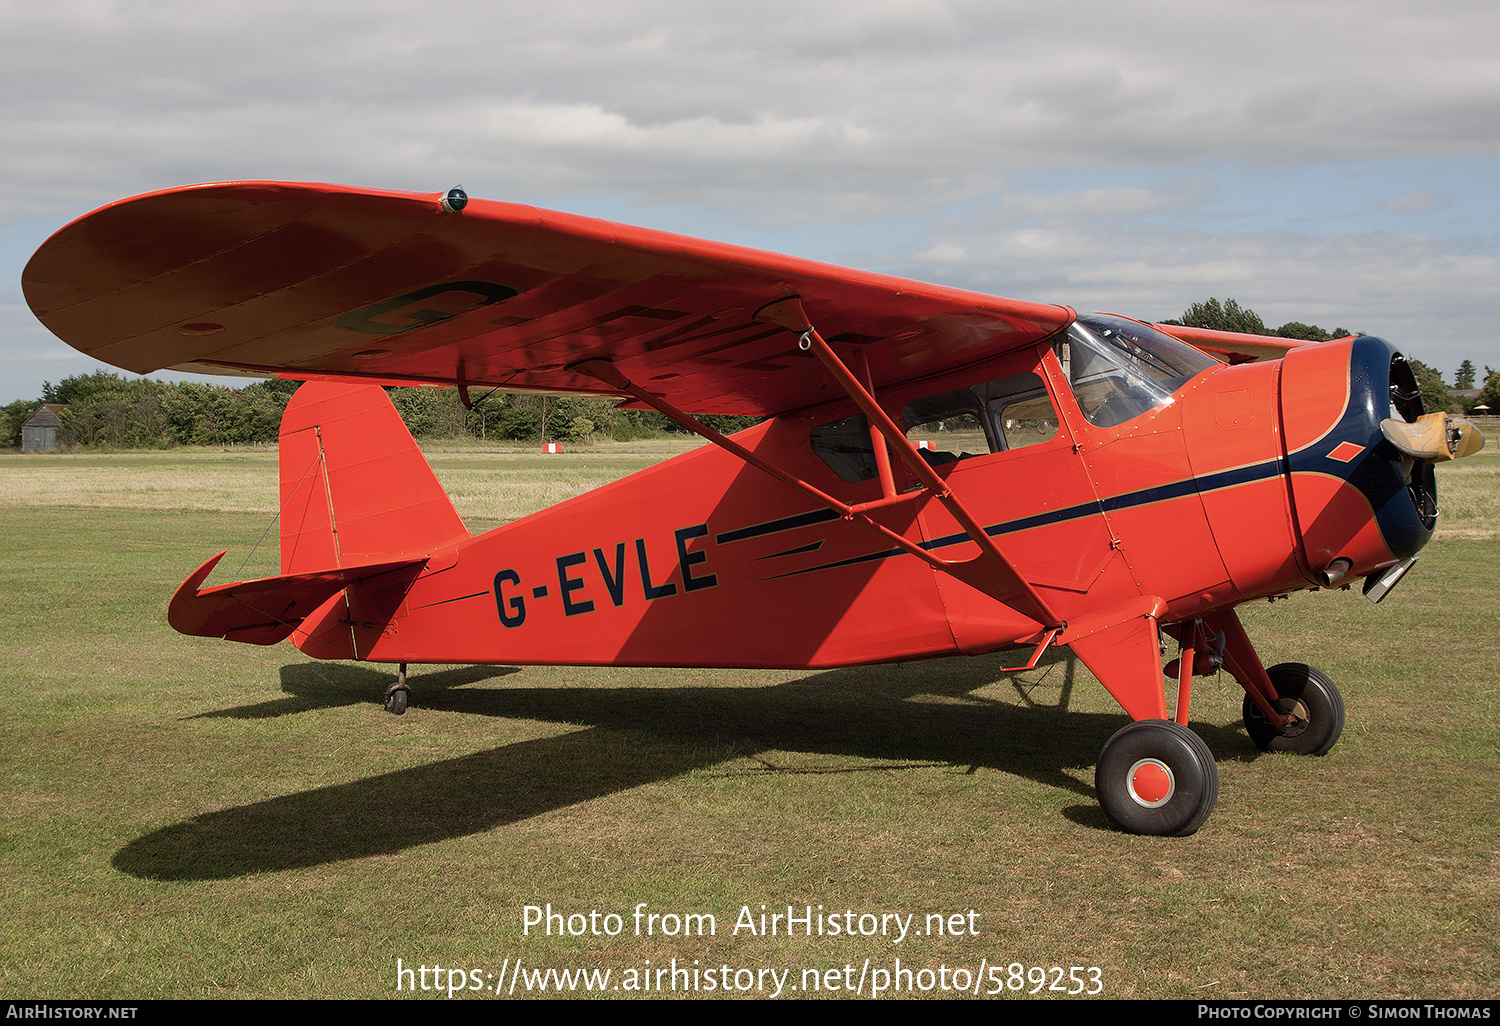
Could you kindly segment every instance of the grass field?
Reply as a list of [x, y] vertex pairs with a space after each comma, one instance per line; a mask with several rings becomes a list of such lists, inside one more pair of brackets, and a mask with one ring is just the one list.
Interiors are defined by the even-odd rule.
[[[1134, 838], [1109, 829], [1093, 798], [1093, 760], [1125, 716], [1081, 667], [1062, 657], [1029, 674], [1002, 675], [1010, 656], [807, 673], [487, 667], [419, 667], [414, 708], [400, 719], [381, 710], [384, 668], [308, 661], [288, 645], [260, 648], [178, 636], [165, 625], [165, 601], [182, 577], [221, 547], [236, 566], [264, 531], [275, 508], [275, 453], [176, 452], [113, 456], [0, 457], [0, 583], [6, 599], [0, 648], [12, 679], [1, 714], [0, 870], [8, 887], [0, 932], [0, 992], [11, 998], [396, 997], [431, 984], [492, 985], [521, 960], [520, 996], [533, 970], [609, 969], [613, 997], [635, 993], [645, 970], [697, 970], [700, 997], [709, 977], [787, 988], [877, 981], [881, 969], [936, 997], [959, 979], [1012, 996], [1032, 990], [1036, 967], [1075, 967], [1107, 997], [1495, 997], [1500, 990], [1500, 636], [1494, 588], [1500, 577], [1500, 455], [1487, 452], [1439, 471], [1444, 527], [1409, 578], [1377, 609], [1351, 593], [1308, 593], [1242, 610], [1266, 660], [1317, 662], [1343, 687], [1350, 724], [1325, 759], [1260, 754], [1240, 727], [1241, 690], [1225, 675], [1196, 683], [1193, 722], [1218, 758], [1222, 796], [1206, 827], [1190, 839]], [[431, 461], [472, 528], [488, 527], [645, 465], [683, 446], [639, 443], [547, 457], [520, 451], [438, 450]], [[758, 918], [762, 906], [827, 914], [913, 915], [911, 936], [765, 936], [734, 927], [744, 905]], [[621, 917], [618, 936], [524, 934], [525, 907], [550, 905], [555, 912]], [[715, 936], [635, 935], [635, 908], [647, 915], [713, 914]], [[245, 572], [269, 572], [275, 561], [274, 531]]]

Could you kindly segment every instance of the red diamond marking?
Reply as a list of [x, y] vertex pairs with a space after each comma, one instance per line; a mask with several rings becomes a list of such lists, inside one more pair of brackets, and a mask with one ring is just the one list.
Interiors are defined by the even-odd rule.
[[1345, 440], [1328, 453], [1328, 457], [1345, 463], [1349, 462], [1365, 451], [1365, 447]]

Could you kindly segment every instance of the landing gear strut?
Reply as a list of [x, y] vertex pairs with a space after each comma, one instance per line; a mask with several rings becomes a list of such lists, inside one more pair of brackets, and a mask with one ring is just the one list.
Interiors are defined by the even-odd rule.
[[407, 665], [404, 661], [399, 667], [397, 679], [385, 692], [385, 707], [386, 711], [396, 715], [403, 715], [407, 708], [410, 689], [406, 683], [407, 673]]

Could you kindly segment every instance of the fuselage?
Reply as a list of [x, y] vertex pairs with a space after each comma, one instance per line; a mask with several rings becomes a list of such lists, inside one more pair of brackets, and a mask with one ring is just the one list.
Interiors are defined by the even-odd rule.
[[[1380, 441], [1380, 419], [1411, 412], [1392, 409], [1391, 368], [1401, 364], [1390, 345], [1368, 336], [1294, 351], [1283, 361], [1227, 366], [1201, 358], [1177, 369], [1188, 376], [1174, 391], [1153, 395], [1127, 373], [1102, 369], [1079, 340], [1056, 339], [944, 375], [878, 391], [883, 409], [922, 433], [935, 470], [1063, 620], [1148, 595], [1165, 602], [1164, 623], [1188, 620], [1250, 599], [1316, 586], [1320, 569], [1347, 558], [1351, 576], [1368, 574], [1415, 552], [1431, 534], [1430, 494]], [[1032, 643], [1037, 623], [980, 589], [941, 572], [720, 448], [707, 446], [435, 554], [417, 579], [350, 588], [347, 614], [331, 607], [304, 624], [295, 639], [311, 655], [386, 661], [817, 667], [983, 652]], [[851, 504], [880, 498], [880, 486], [868, 461], [869, 431], [846, 398], [765, 421], [734, 440], [798, 478]], [[931, 497], [883, 510], [879, 521], [935, 554], [961, 559], [979, 547]], [[991, 451], [945, 451], [945, 436], [953, 426], [972, 428], [966, 438]], [[1122, 320], [1100, 322], [1099, 336], [1135, 330]], [[914, 489], [912, 475], [896, 465], [897, 485]]]

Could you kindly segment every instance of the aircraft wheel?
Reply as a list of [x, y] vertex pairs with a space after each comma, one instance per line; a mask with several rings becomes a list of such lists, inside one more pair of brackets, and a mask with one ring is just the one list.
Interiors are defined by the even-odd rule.
[[1272, 725], [1248, 694], [1245, 699], [1243, 709], [1244, 723], [1251, 739], [1263, 750], [1292, 752], [1298, 754], [1325, 755], [1339, 739], [1347, 716], [1341, 695], [1332, 681], [1318, 669], [1299, 663], [1284, 663], [1269, 668], [1267, 672], [1280, 697], [1276, 705], [1278, 710], [1294, 718], [1284, 729]]
[[1130, 833], [1160, 836], [1188, 836], [1200, 828], [1214, 808], [1219, 788], [1217, 765], [1206, 743], [1194, 732], [1169, 720], [1145, 720], [1132, 723], [1118, 731], [1104, 746], [1096, 767], [1096, 793], [1103, 810], [1116, 825]]
[[404, 688], [394, 688], [386, 695], [385, 710], [396, 715], [402, 715], [406, 711], [408, 703], [408, 691]]

